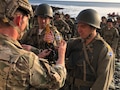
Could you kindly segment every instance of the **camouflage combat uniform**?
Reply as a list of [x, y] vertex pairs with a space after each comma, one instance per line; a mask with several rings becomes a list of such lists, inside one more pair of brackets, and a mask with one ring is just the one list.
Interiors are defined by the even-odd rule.
[[[98, 34], [91, 43], [87, 45], [88, 46], [83, 45], [81, 38], [76, 38], [69, 41], [68, 44], [66, 54], [67, 59], [66, 62], [67, 71], [68, 71], [66, 82], [64, 88], [64, 90], [108, 90], [108, 88], [114, 73], [114, 55], [112, 50], [108, 44], [101, 38], [99, 34]], [[86, 51], [85, 49], [86, 47]]]
[[[27, 31], [20, 42], [23, 44], [27, 44], [35, 47], [41, 50], [42, 50], [46, 49], [45, 45], [46, 43], [43, 39], [46, 31], [44, 28], [43, 30], [40, 34], [39, 29], [39, 27], [37, 27], [39, 26], [35, 27]], [[55, 36], [57, 32], [58, 33], [61, 34], [57, 31], [56, 27], [52, 26], [50, 26], [51, 31], [53, 31], [54, 35]], [[57, 41], [55, 37], [54, 42], [53, 45], [56, 46], [57, 45]], [[37, 49], [36, 52], [34, 49], [33, 53], [34, 51], [37, 55], [39, 53]], [[62, 35], [61, 36], [62, 38]]]
[[[53, 67], [51, 67], [45, 59], [39, 59], [34, 53], [23, 50], [23, 49], [19, 43], [19, 42], [16, 41], [11, 39], [6, 36], [0, 34], [0, 90], [34, 90], [34, 88], [51, 88], [51, 90], [57, 89], [58, 88], [62, 86], [63, 86], [65, 79], [66, 75], [66, 71], [64, 67], [60, 65], [56, 65]], [[40, 90], [42, 89], [37, 89]]]

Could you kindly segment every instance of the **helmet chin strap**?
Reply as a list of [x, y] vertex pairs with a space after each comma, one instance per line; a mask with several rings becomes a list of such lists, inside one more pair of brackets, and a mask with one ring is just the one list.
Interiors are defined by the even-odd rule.
[[87, 37], [82, 40], [86, 43], [86, 41], [92, 38], [93, 34], [93, 30], [91, 30], [91, 32]]
[[87, 37], [83, 39], [83, 42], [87, 43], [85, 42], [90, 39], [92, 37], [92, 33], [90, 33]]

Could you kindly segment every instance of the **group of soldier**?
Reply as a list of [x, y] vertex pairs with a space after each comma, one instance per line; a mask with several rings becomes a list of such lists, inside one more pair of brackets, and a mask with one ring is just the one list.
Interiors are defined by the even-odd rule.
[[101, 17], [101, 23], [100, 27], [101, 25], [101, 30], [99, 30], [99, 31], [101, 35], [104, 39], [105, 40], [106, 40], [108, 44], [109, 42], [109, 44], [112, 48], [115, 54], [115, 58], [116, 56], [115, 61], [115, 68], [114, 79], [115, 87], [113, 87], [117, 90], [119, 90], [120, 88], [119, 84], [118, 83], [120, 82], [120, 78], [119, 74], [120, 68], [119, 64], [120, 62], [120, 16], [118, 15], [115, 17], [109, 17], [107, 18], [104, 16]]
[[[58, 54], [58, 58], [57, 58], [55, 63], [54, 66], [50, 65], [48, 61], [45, 59], [44, 59], [51, 51], [51, 49], [46, 49], [42, 51], [41, 51], [37, 49], [33, 49], [34, 53], [27, 51], [30, 47], [28, 47], [26, 45], [22, 45], [18, 42], [19, 39], [19, 42], [25, 32], [26, 28], [27, 27], [29, 18], [33, 16], [33, 11], [31, 6], [28, 0], [0, 0], [0, 90], [34, 90], [36, 89], [41, 90], [41, 88], [55, 90], [53, 89], [57, 89], [63, 86], [66, 78], [66, 74], [65, 61], [64, 62], [66, 47], [66, 42], [63, 40], [62, 39], [57, 48]], [[46, 41], [53, 42], [52, 32], [50, 33], [49, 31], [49, 33], [45, 35], [44, 40]], [[46, 17], [46, 21], [48, 25], [49, 23], [49, 18]], [[40, 17], [37, 19], [43, 19], [44, 22], [44, 18]], [[27, 49], [26, 51], [25, 49], [25, 46], [27, 47]], [[31, 35], [34, 36], [34, 35], [35, 34]]]
[[[46, 15], [50, 16], [51, 17], [52, 17], [51, 25], [56, 27], [57, 29], [62, 35], [64, 39], [65, 41], [66, 39], [66, 41], [75, 36], [76, 31], [75, 30], [75, 19], [70, 17], [70, 15], [68, 14], [63, 15], [65, 14], [63, 13], [58, 12], [60, 11], [56, 11], [52, 13], [53, 12], [48, 12], [51, 7], [49, 8], [50, 7], [45, 7], [46, 9], [45, 8], [46, 12]], [[31, 18], [30, 22], [28, 23], [30, 23], [29, 30], [31, 27], [35, 27], [38, 26], [37, 17], [36, 18], [36, 14], [35, 12], [35, 17]], [[36, 11], [40, 13], [40, 10]], [[38, 7], [37, 5], [36, 8]]]
[[[60, 13], [58, 10], [58, 12], [54, 12], [54, 14], [50, 12], [48, 12], [47, 11], [49, 11], [49, 8], [46, 8], [46, 13], [47, 14], [52, 17], [52, 20], [51, 25], [55, 26], [57, 29], [61, 34], [64, 39], [64, 40], [68, 41], [70, 39], [74, 37], [78, 37], [77, 28], [77, 26], [75, 22], [75, 18], [71, 18], [69, 14]], [[100, 28], [102, 28], [97, 30], [101, 35], [110, 45], [115, 51], [115, 53], [118, 46], [119, 41], [120, 25], [120, 17], [119, 15], [117, 16], [113, 18], [114, 17], [111, 17], [107, 16], [109, 17], [102, 16], [101, 19]], [[38, 26], [38, 22], [36, 18], [36, 17], [32, 18], [31, 18], [30, 22], [29, 22], [31, 26], [30, 25], [29, 29], [34, 27]], [[40, 9], [36, 12], [39, 12], [40, 14]], [[111, 42], [112, 41], [114, 42]]]
[[[68, 74], [66, 82], [63, 88], [60, 89], [63, 90], [77, 90], [81, 89], [85, 90], [90, 89], [93, 84], [94, 80], [89, 82], [89, 78], [87, 82], [87, 79], [86, 78], [87, 83], [82, 80], [82, 78], [80, 79], [80, 83], [78, 78], [77, 83], [85, 84], [85, 88], [84, 85], [80, 87], [80, 85], [77, 86], [73, 84], [75, 81], [69, 81], [68, 77], [69, 78], [74, 78], [75, 80], [77, 76], [78, 77], [77, 74], [74, 77], [73, 73], [80, 73], [80, 71], [79, 70], [74, 72], [70, 70], [68, 66], [72, 64], [70, 63], [71, 61], [73, 65], [69, 67], [71, 68], [77, 65], [73, 63], [75, 62], [75, 63], [79, 61], [79, 59], [77, 59], [77, 57], [81, 59], [84, 56], [76, 55], [74, 53], [74, 48], [72, 52], [71, 49], [74, 47], [75, 47], [79, 50], [77, 51], [78, 55], [80, 53], [79, 49], [81, 48], [76, 46], [70, 47], [69, 46], [69, 41], [73, 43], [79, 44], [78, 39], [79, 41], [78, 37], [81, 36], [81, 37], [83, 36], [79, 34], [77, 30], [77, 23], [75, 20], [71, 19], [69, 14], [65, 14], [65, 16], [63, 13], [55, 12], [53, 15], [52, 7], [47, 4], [41, 4], [37, 7], [36, 8], [34, 14], [35, 14], [30, 23], [30, 29], [26, 32], [21, 41], [22, 44], [26, 44], [22, 46], [25, 49], [33, 52], [37, 55], [41, 52], [46, 49], [52, 49], [53, 53], [52, 51], [47, 57], [44, 58], [48, 59], [49, 62], [53, 64], [53, 62], [58, 58], [53, 56], [57, 56], [57, 49], [56, 51], [57, 43], [56, 34], [59, 34], [61, 38], [68, 42], [68, 44], [66, 54], [66, 64], [68, 72]], [[103, 16], [100, 21], [101, 21], [100, 26], [99, 24], [97, 20], [98, 20], [98, 16], [96, 16], [96, 22], [87, 21], [83, 20], [83, 22], [90, 24], [97, 28], [97, 30], [102, 37], [110, 46], [115, 53], [118, 45], [119, 33], [117, 29], [112, 25], [110, 25], [114, 23], [113, 22], [111, 18], [109, 18], [102, 22], [102, 20]], [[54, 37], [53, 41], [50, 41], [49, 45], [47, 44], [46, 46], [46, 40], [45, 42], [44, 37], [46, 34], [46, 24], [47, 24], [50, 23], [50, 29], [54, 35]], [[103, 86], [105, 87], [101, 86], [110, 81], [107, 81], [105, 82], [101, 82], [103, 83], [100, 85], [101, 87], [100, 90], [106, 90], [102, 88], [108, 88], [108, 86]], [[92, 33], [89, 33], [91, 34], [84, 38], [86, 40], [92, 37]], [[99, 87], [99, 86], [97, 87], [97, 83], [98, 85], [97, 81], [94, 87], [92, 87], [93, 89], [94, 90]], [[72, 70], [77, 70], [77, 68], [88, 68], [83, 65], [83, 67], [77, 67]], [[91, 13], [95, 12], [90, 9], [90, 10], [87, 11]], [[113, 66], [109, 67], [112, 68], [111, 70], [112, 72], [114, 68]], [[74, 56], [68, 54], [73, 52]], [[90, 16], [94, 18], [94, 14]], [[81, 76], [82, 77], [82, 74], [79, 74], [79, 77]], [[92, 78], [95, 79], [94, 75], [94, 73]], [[99, 57], [99, 59], [104, 59], [101, 57]], [[98, 56], [101, 52], [101, 51], [100, 49], [99, 53]], [[49, 21], [45, 20], [49, 18]], [[95, 65], [94, 68], [94, 69], [97, 68]], [[113, 73], [113, 72], [109, 75], [111, 76]], [[81, 18], [86, 18], [83, 14], [84, 17]], [[73, 58], [72, 62], [71, 59], [71, 58]], [[38, 18], [42, 18], [42, 20], [40, 19]], [[27, 48], [31, 46], [31, 48]], [[94, 57], [98, 57], [97, 55]], [[82, 19], [79, 17], [78, 17], [78, 18]], [[99, 48], [101, 47], [99, 46], [98, 46]], [[93, 49], [93, 47], [90, 48]], [[94, 66], [90, 66], [91, 67], [93, 67]], [[105, 22], [107, 23], [102, 23]], [[67, 61], [68, 58], [68, 63]], [[113, 65], [112, 61], [111, 62]], [[95, 72], [94, 70], [92, 71]], [[103, 77], [102, 79], [104, 80]], [[32, 25], [31, 23], [32, 21]], [[95, 52], [97, 52], [96, 50]], [[89, 58], [91, 58], [90, 56]], [[89, 64], [88, 66], [89, 68]], [[82, 71], [84, 71], [83, 69]], [[72, 72], [72, 76], [71, 74]], [[72, 84], [70, 84], [71, 82]], [[73, 40], [74, 39], [76, 40]], [[76, 61], [73, 61], [74, 60]], [[99, 80], [98, 81], [99, 83]], [[88, 83], [90, 84], [87, 84]], [[79, 87], [81, 88], [78, 88]]]
[[[1, 7], [0, 14], [0, 89], [3, 90], [63, 90], [106, 90], [110, 89], [111, 90], [116, 89], [110, 87], [112, 81], [114, 81], [113, 78], [115, 70], [115, 57], [119, 57], [116, 55], [119, 41], [120, 21], [118, 20], [116, 23], [110, 18], [103, 20], [98, 13], [98, 12], [93, 9], [87, 9], [83, 10], [77, 15], [76, 20], [71, 19], [69, 14], [63, 15], [58, 12], [53, 14], [53, 10], [51, 6], [47, 4], [41, 4], [35, 9], [33, 14], [31, 6], [27, 0], [8, 0], [10, 1], [1, 0], [0, 9]], [[27, 24], [29, 26], [26, 28]], [[119, 16], [117, 19], [120, 19]]]
[[120, 41], [119, 37], [120, 39], [120, 34], [119, 36], [120, 32], [120, 16], [117, 16], [116, 19], [112, 17], [105, 18], [107, 17], [103, 16], [101, 18], [101, 26], [100, 24], [101, 28], [100, 33], [102, 36], [112, 48], [116, 55], [117, 56], [119, 57], [118, 50]]

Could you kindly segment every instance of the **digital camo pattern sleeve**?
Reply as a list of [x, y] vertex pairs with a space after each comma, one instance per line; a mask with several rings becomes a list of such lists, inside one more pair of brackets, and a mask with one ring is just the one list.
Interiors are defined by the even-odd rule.
[[33, 61], [31, 65], [29, 66], [31, 66], [30, 71], [30, 82], [31, 86], [35, 86], [35, 88], [46, 88], [53, 89], [57, 89], [63, 86], [66, 78], [66, 71], [65, 67], [64, 67], [60, 65], [56, 65], [53, 67], [51, 67], [48, 63], [48, 61], [44, 59], [40, 59], [37, 57], [33, 55], [30, 59], [34, 59], [30, 61]]

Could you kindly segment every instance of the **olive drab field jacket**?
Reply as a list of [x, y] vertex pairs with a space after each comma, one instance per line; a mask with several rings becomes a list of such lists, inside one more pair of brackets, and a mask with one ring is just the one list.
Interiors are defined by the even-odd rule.
[[[102, 38], [99, 34], [98, 34], [91, 43], [84, 47], [81, 38], [70, 39], [72, 40], [68, 41], [66, 55], [66, 65], [68, 73], [67, 75], [67, 79], [64, 88], [65, 86], [65, 90], [108, 90], [110, 84], [113, 78], [114, 70], [114, 54], [111, 48]], [[85, 48], [85, 52], [84, 50]]]
[[[20, 42], [11, 39], [6, 36], [0, 34], [0, 90], [32, 90], [36, 89], [36, 88], [41, 90], [41, 88], [47, 88], [47, 90], [52, 89], [52, 90], [57, 89], [63, 86], [63, 85], [65, 81], [66, 75], [66, 70], [63, 66], [59, 65], [54, 65], [56, 66], [52, 67], [49, 65], [47, 60], [39, 58], [33, 53], [31, 52], [25, 51], [19, 43]], [[32, 88], [34, 89], [31, 89]]]
[[119, 35], [118, 29], [114, 27], [109, 29], [107, 28], [109, 27], [106, 27], [102, 29], [102, 35], [105, 41], [111, 46], [114, 51], [116, 51], [118, 45]]

